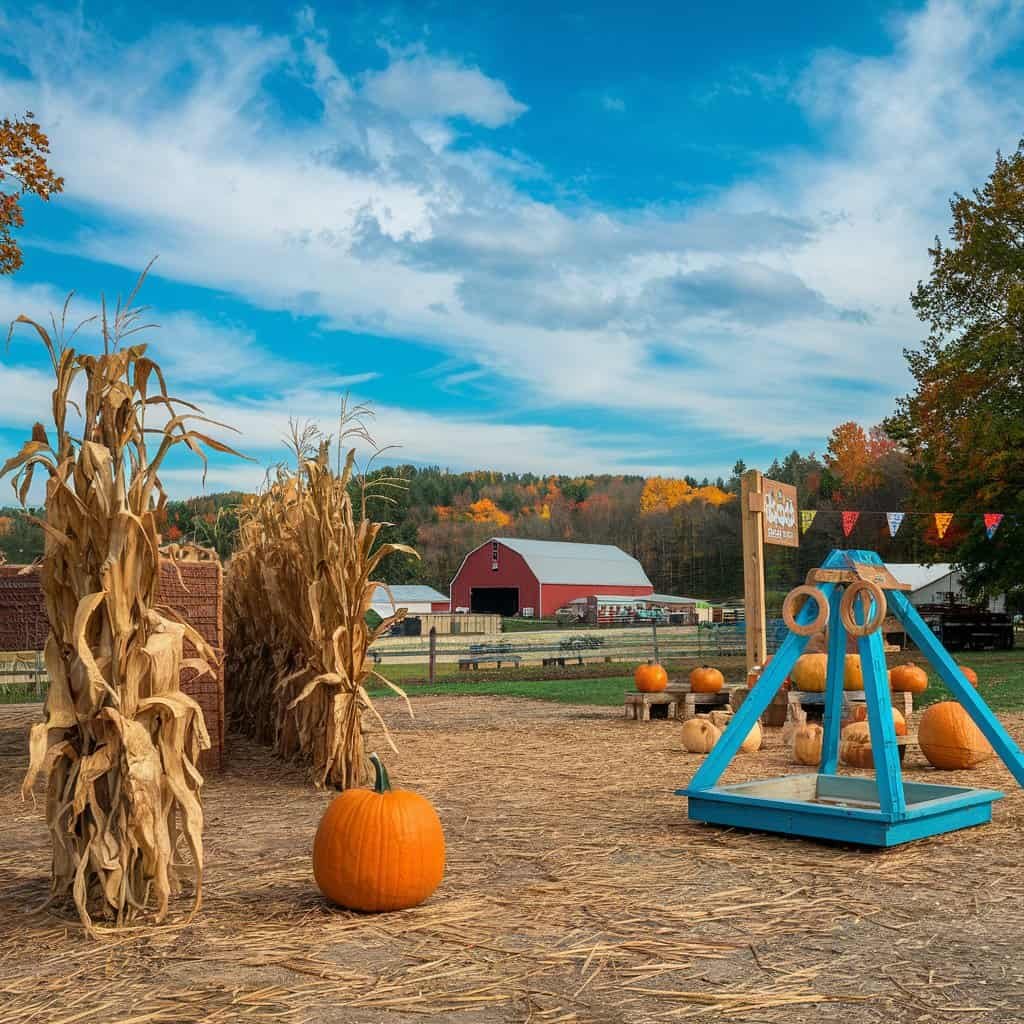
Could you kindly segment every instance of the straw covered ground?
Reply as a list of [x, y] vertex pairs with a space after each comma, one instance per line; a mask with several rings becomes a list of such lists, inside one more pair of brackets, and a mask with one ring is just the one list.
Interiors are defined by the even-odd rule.
[[[206, 792], [208, 870], [204, 909], [192, 925], [138, 929], [96, 942], [86, 941], [72, 912], [24, 913], [46, 895], [48, 868], [43, 812], [16, 795], [25, 764], [25, 733], [39, 706], [0, 707], [0, 1010], [5, 1024], [34, 1022], [413, 1021], [431, 1014], [469, 1024], [492, 1022], [719, 1020], [750, 1022], [1006, 1022], [1020, 1020], [1024, 1003], [1024, 799], [1000, 764], [942, 780], [1005, 787], [993, 825], [883, 853], [715, 829], [689, 823], [673, 789], [687, 780], [699, 758], [682, 752], [675, 723], [627, 724], [618, 710], [463, 695], [417, 698], [411, 723], [397, 700], [382, 703], [401, 752], [390, 759], [396, 783], [428, 794], [440, 811], [450, 845], [447, 880], [427, 904], [409, 912], [372, 918], [325, 906], [311, 880], [309, 846], [329, 795], [309, 789], [298, 772], [281, 767], [266, 750], [233, 737], [226, 772], [209, 779]], [[779, 732], [769, 730], [766, 750], [734, 763], [733, 779], [787, 770]], [[910, 778], [935, 778], [914, 749], [906, 764]], [[1019, 739], [1024, 716], [1002, 716]]]

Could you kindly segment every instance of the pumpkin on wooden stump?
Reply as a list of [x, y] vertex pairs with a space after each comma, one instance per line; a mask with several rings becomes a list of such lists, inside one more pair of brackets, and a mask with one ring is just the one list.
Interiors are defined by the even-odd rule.
[[859, 654], [846, 654], [844, 664], [843, 689], [849, 691], [860, 691], [864, 689], [863, 675], [860, 657]]
[[796, 727], [793, 735], [792, 752], [793, 759], [797, 764], [813, 766], [819, 766], [822, 758], [823, 730], [821, 724], [804, 722]]
[[388, 774], [376, 753], [370, 757], [377, 775], [374, 790], [355, 788], [344, 791], [330, 804], [319, 825], [314, 842], [313, 866], [316, 883], [326, 898], [344, 908], [366, 912], [394, 911], [414, 907], [430, 897], [444, 876], [446, 848], [442, 825], [430, 801], [417, 793], [391, 788]]
[[902, 664], [894, 667], [889, 673], [890, 688], [895, 692], [922, 693], [928, 688], [928, 676], [926, 671], [919, 666], [912, 664]]
[[963, 665], [959, 665], [957, 666], [966, 679], [973, 687], [977, 688], [978, 684], [978, 678], [977, 674], [973, 669]]
[[667, 673], [663, 666], [651, 660], [644, 664], [638, 665], [634, 673], [634, 680], [637, 691], [650, 693], [661, 692], [665, 690], [668, 684], [668, 678]]
[[[902, 713], [896, 707], [889, 707], [892, 713], [895, 733], [898, 736], [902, 736], [907, 735], [907, 726], [906, 721]], [[866, 705], [858, 705], [853, 710], [850, 723], [868, 722], [868, 714]]]
[[721, 736], [721, 731], [713, 725], [707, 717], [697, 716], [683, 723], [682, 730], [682, 742], [684, 747], [688, 752], [705, 754], [710, 751]]
[[927, 707], [921, 717], [918, 729], [918, 743], [923, 754], [933, 767], [946, 770], [959, 770], [973, 768], [992, 757], [994, 752], [988, 741], [963, 707], [956, 701], [943, 701]]
[[692, 693], [713, 693], [721, 690], [725, 682], [722, 672], [716, 668], [705, 665], [693, 669], [688, 676]]
[[819, 653], [802, 654], [797, 660], [791, 672], [792, 681], [798, 690], [805, 692], [824, 692], [826, 687], [827, 663], [827, 655]]
[[874, 767], [869, 726], [867, 722], [854, 722], [843, 729], [840, 740], [839, 756], [842, 763], [851, 767], [863, 769], [869, 769]]

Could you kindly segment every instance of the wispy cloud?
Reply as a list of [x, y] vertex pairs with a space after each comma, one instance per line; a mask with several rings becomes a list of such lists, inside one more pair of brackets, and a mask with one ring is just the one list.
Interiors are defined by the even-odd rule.
[[[768, 154], [762, 171], [688, 207], [655, 204], [628, 212], [581, 202], [565, 206], [535, 199], [521, 181], [538, 168], [502, 144], [502, 130], [527, 110], [513, 88], [474, 65], [424, 48], [391, 52], [383, 70], [338, 66], [327, 34], [306, 11], [292, 33], [276, 35], [252, 28], [168, 28], [121, 48], [79, 18], [9, 19], [6, 56], [24, 71], [0, 76], [0, 100], [7, 109], [33, 108], [51, 129], [55, 161], [68, 181], [65, 198], [91, 225], [72, 244], [93, 259], [136, 269], [159, 251], [158, 274], [240, 297], [255, 306], [316, 316], [322, 327], [414, 340], [458, 361], [461, 373], [482, 372], [512, 401], [528, 400], [535, 410], [580, 407], [612, 415], [634, 411], [640, 393], [653, 431], [713, 428], [737, 444], [822, 437], [839, 418], [876, 419], [889, 410], [892, 394], [845, 387], [839, 382], [888, 380], [893, 394], [905, 386], [901, 349], [920, 335], [905, 298], [927, 267], [926, 247], [945, 221], [947, 196], [983, 178], [998, 147], [1012, 148], [1024, 119], [1024, 80], [999, 61], [1022, 38], [1019, 2], [933, 3], [893, 24], [891, 53], [868, 57], [834, 51], [813, 56], [794, 84], [751, 81], [795, 103], [824, 143], [819, 149]], [[289, 359], [236, 325], [192, 323], [183, 315], [170, 326], [189, 342], [178, 362], [184, 374], [199, 374], [193, 356], [213, 333], [224, 380], [235, 366], [252, 367], [260, 386], [288, 394]], [[563, 442], [596, 459], [604, 449], [553, 427], [548, 441], [495, 443], [488, 464], [565, 464]], [[480, 426], [446, 434], [443, 421], [400, 420], [423, 440], [424, 457], [448, 458], [452, 438], [488, 435]], [[268, 83], [282, 73], [299, 83], [309, 101], [301, 116], [283, 115]], [[810, 367], [823, 383], [806, 388]]]

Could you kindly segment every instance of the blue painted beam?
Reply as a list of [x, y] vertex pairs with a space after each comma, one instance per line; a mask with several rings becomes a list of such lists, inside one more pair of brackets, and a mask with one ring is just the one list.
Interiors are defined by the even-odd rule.
[[[877, 630], [867, 636], [858, 638], [858, 648], [864, 680], [869, 729], [881, 810], [892, 820], [898, 820], [906, 816], [906, 804], [893, 717], [888, 675], [881, 631]], [[859, 601], [854, 613], [859, 624], [863, 620], [863, 612]]]
[[1019, 784], [1024, 785], [1024, 755], [974, 687], [968, 682], [953, 659], [902, 592], [889, 592], [891, 609], [903, 625], [907, 633], [935, 668], [952, 693], [972, 718]]
[[830, 598], [828, 662], [823, 728], [822, 757], [820, 774], [833, 775], [837, 773], [843, 694], [844, 688], [843, 683], [845, 666], [846, 632], [840, 620], [839, 610], [842, 594], [841, 588], [835, 586]]

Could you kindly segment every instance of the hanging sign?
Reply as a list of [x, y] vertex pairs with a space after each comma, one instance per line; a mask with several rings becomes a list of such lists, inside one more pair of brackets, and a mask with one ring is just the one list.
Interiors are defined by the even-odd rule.
[[860, 515], [860, 511], [842, 511], [842, 528], [845, 537], [849, 537]]
[[797, 492], [795, 487], [763, 477], [762, 482], [763, 505], [761, 518], [763, 539], [765, 543], [794, 547], [799, 547], [799, 538], [797, 508]]
[[806, 533], [813, 523], [817, 510], [801, 510], [800, 514], [801, 526], [801, 532]]
[[953, 518], [953, 513], [935, 513], [934, 516], [936, 529], [939, 539], [943, 539]]

